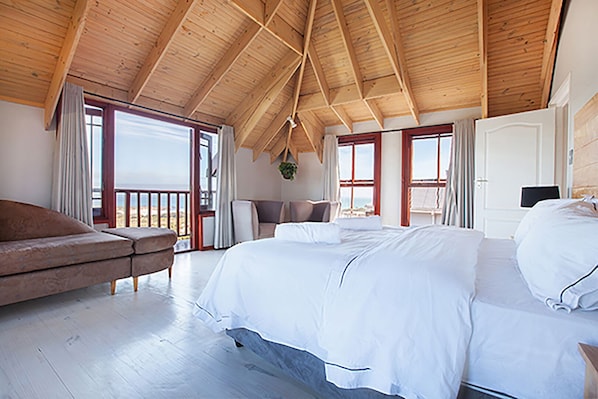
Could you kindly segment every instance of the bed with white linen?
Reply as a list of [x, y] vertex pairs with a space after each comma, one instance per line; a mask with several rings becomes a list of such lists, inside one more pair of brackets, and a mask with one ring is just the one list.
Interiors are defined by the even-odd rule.
[[517, 397], [544, 398], [583, 397], [584, 364], [577, 352], [577, 342], [598, 345], [598, 312], [553, 310], [531, 295], [517, 265], [515, 241], [509, 240], [487, 240], [477, 231], [437, 226], [359, 231], [339, 229], [335, 237], [334, 226], [307, 228], [290, 225], [277, 238], [240, 244], [228, 250], [220, 261], [196, 305], [196, 315], [215, 331], [243, 329], [256, 332], [263, 340], [309, 353], [321, 361], [326, 380], [343, 389], [367, 389], [365, 397], [372, 397], [371, 392], [408, 398], [456, 398], [461, 383]]

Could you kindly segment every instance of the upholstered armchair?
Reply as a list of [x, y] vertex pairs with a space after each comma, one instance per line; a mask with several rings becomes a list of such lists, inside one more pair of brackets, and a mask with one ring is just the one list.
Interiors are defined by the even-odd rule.
[[289, 205], [290, 211], [290, 222], [328, 222], [332, 221], [336, 218], [339, 205], [339, 202], [323, 201], [313, 201], [308, 200], [304, 201], [290, 201]]
[[284, 203], [281, 201], [265, 200], [234, 200], [232, 204], [234, 234], [236, 243], [264, 238], [273, 237], [276, 225], [284, 221]]

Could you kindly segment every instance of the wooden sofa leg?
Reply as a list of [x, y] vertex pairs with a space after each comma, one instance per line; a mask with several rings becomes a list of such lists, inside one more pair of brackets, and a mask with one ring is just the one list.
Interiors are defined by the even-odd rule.
[[138, 277], [133, 277], [134, 292], [137, 292], [138, 290]]
[[172, 266], [168, 268], [168, 274], [170, 280], [172, 276]]
[[111, 284], [111, 295], [114, 295], [116, 290], [116, 280], [112, 280], [110, 284]]

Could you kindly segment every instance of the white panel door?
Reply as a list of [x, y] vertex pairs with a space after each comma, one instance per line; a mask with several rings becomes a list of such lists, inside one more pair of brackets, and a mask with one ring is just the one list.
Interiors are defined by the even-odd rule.
[[479, 120], [476, 123], [476, 149], [475, 164], [476, 174], [474, 216], [474, 228], [483, 231], [488, 238], [509, 238], [513, 236], [519, 222], [528, 210], [519, 206], [521, 186], [553, 185], [555, 180], [555, 110], [551, 108], [541, 110]]

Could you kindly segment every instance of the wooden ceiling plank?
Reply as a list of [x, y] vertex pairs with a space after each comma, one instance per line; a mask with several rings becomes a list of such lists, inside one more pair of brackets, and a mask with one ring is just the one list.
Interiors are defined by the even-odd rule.
[[292, 107], [292, 98], [290, 98], [281, 109], [270, 125], [256, 142], [254, 146], [253, 160], [255, 161], [277, 135], [287, 122], [286, 116], [290, 115]]
[[293, 52], [289, 52], [286, 56], [275, 65], [265, 76], [256, 87], [246, 97], [237, 107], [237, 108], [230, 113], [226, 119], [229, 125], [236, 125], [238, 121], [245, 119], [255, 108], [261, 100], [272, 87], [279, 80], [282, 75], [286, 75], [289, 69], [293, 68], [294, 71], [300, 62], [300, 57]]
[[270, 162], [271, 164], [281, 155], [285, 148], [286, 144], [286, 139], [287, 135], [283, 133], [284, 134], [280, 134], [278, 139], [270, 151]]
[[299, 113], [299, 121], [303, 131], [308, 140], [310, 146], [313, 150], [318, 156], [322, 163], [323, 149], [323, 143], [324, 127], [315, 116], [310, 111]]
[[561, 16], [563, 0], [552, 0], [548, 22], [547, 24], [546, 35], [544, 42], [544, 49], [542, 61], [541, 78], [540, 82], [542, 89], [541, 107], [543, 108], [547, 107], [550, 94], [552, 78], [556, 53], [556, 47], [558, 39], [558, 34]]
[[61, 92], [77, 48], [80, 39], [83, 32], [90, 8], [91, 0], [77, 0], [75, 4], [71, 18], [68, 25], [65, 37], [60, 53], [46, 97], [44, 108], [44, 123], [45, 129], [49, 129], [54, 115]]
[[210, 73], [185, 106], [185, 116], [191, 116], [202, 104], [216, 85], [220, 82], [223, 77], [231, 68], [241, 55], [250, 45], [258, 35], [261, 30], [259, 25], [251, 24], [245, 31], [240, 38], [236, 40], [223, 56], [216, 64], [216, 66]]
[[296, 164], [299, 165], [299, 153], [297, 148], [293, 142], [291, 140], [288, 145], [289, 152], [290, 152], [294, 159]]
[[399, 18], [394, 1], [388, 0], [386, 2], [391, 24], [391, 32], [394, 45], [395, 54], [399, 69], [401, 78], [402, 80], [398, 82], [401, 85], [405, 99], [412, 113], [417, 124], [419, 124], [419, 108], [416, 102], [409, 75], [404, 48], [399, 26]]
[[187, 18], [197, 0], [179, 0], [175, 9], [169, 18], [147, 57], [143, 63], [132, 84], [129, 90], [128, 97], [128, 101], [132, 103], [136, 101], [162, 59], [171, 43], [174, 39], [176, 33]]
[[266, 26], [270, 23], [283, 2], [283, 0], [266, 0], [265, 2], [264, 17], [264, 25], [267, 25]]
[[489, 114], [488, 85], [488, 0], [477, 0], [478, 33], [480, 67], [481, 93], [480, 97], [482, 112], [482, 118], [488, 118]]
[[283, 153], [283, 159], [282, 157], [283, 162], [287, 162], [288, 154], [291, 141], [291, 139], [293, 131], [293, 127], [289, 124], [287, 128], [287, 132], [286, 136], [285, 147]]
[[[385, 21], [383, 13], [377, 0], [364, 0], [370, 15], [391, 65], [395, 75], [401, 87], [406, 99], [408, 106], [415, 121], [419, 126], [419, 112], [413, 97], [413, 93], [409, 90], [403, 76], [408, 71], [404, 70], [402, 72], [397, 56], [397, 51], [393, 42], [393, 36], [388, 27]], [[400, 36], [396, 38], [400, 41]]]
[[308, 54], [313, 71], [317, 82], [324, 99], [327, 107], [330, 103], [330, 89], [328, 84], [320, 61], [314, 46], [313, 47], [313, 43], [310, 42], [308, 49]]
[[243, 119], [235, 125], [235, 133], [236, 137], [235, 141], [236, 149], [240, 147], [251, 133], [253, 129], [264, 115], [270, 106], [283, 89], [294, 74], [299, 65], [299, 59], [295, 64], [294, 64], [281, 76], [264, 96], [260, 98], [256, 107], [252, 107], [248, 117]]
[[365, 98], [364, 103], [374, 117], [374, 118], [381, 130], [385, 129], [384, 128], [384, 117], [381, 111], [373, 99], [366, 99]]
[[352, 130], [353, 132], [352, 126], [353, 122], [347, 112], [339, 105], [340, 106], [336, 106], [332, 105], [331, 108], [338, 118], [351, 134]]
[[269, 24], [265, 26], [266, 30], [271, 33], [274, 37], [296, 53], [301, 55], [302, 53], [303, 36], [298, 32], [289, 24], [283, 19], [277, 15], [274, 15]]
[[344, 14], [344, 11], [340, 0], [331, 0], [331, 4], [340, 30], [341, 36], [345, 50], [348, 54], [352, 73], [356, 84], [360, 99], [363, 98], [363, 80], [357, 59], [354, 47], [353, 46], [350, 34]]
[[260, 0], [231, 0], [231, 3], [239, 9], [239, 10], [250, 18], [259, 25], [263, 27], [265, 24], [264, 18], [265, 14], [265, 7], [264, 3]]
[[310, 44], [313, 25], [317, 0], [310, 0], [308, 15], [306, 22], [304, 33], [304, 39], [301, 63], [299, 68], [299, 72], [296, 84], [294, 89], [293, 102], [293, 106], [291, 116], [293, 119], [296, 113], [296, 112], [304, 74], [306, 61], [308, 56], [308, 49]]

